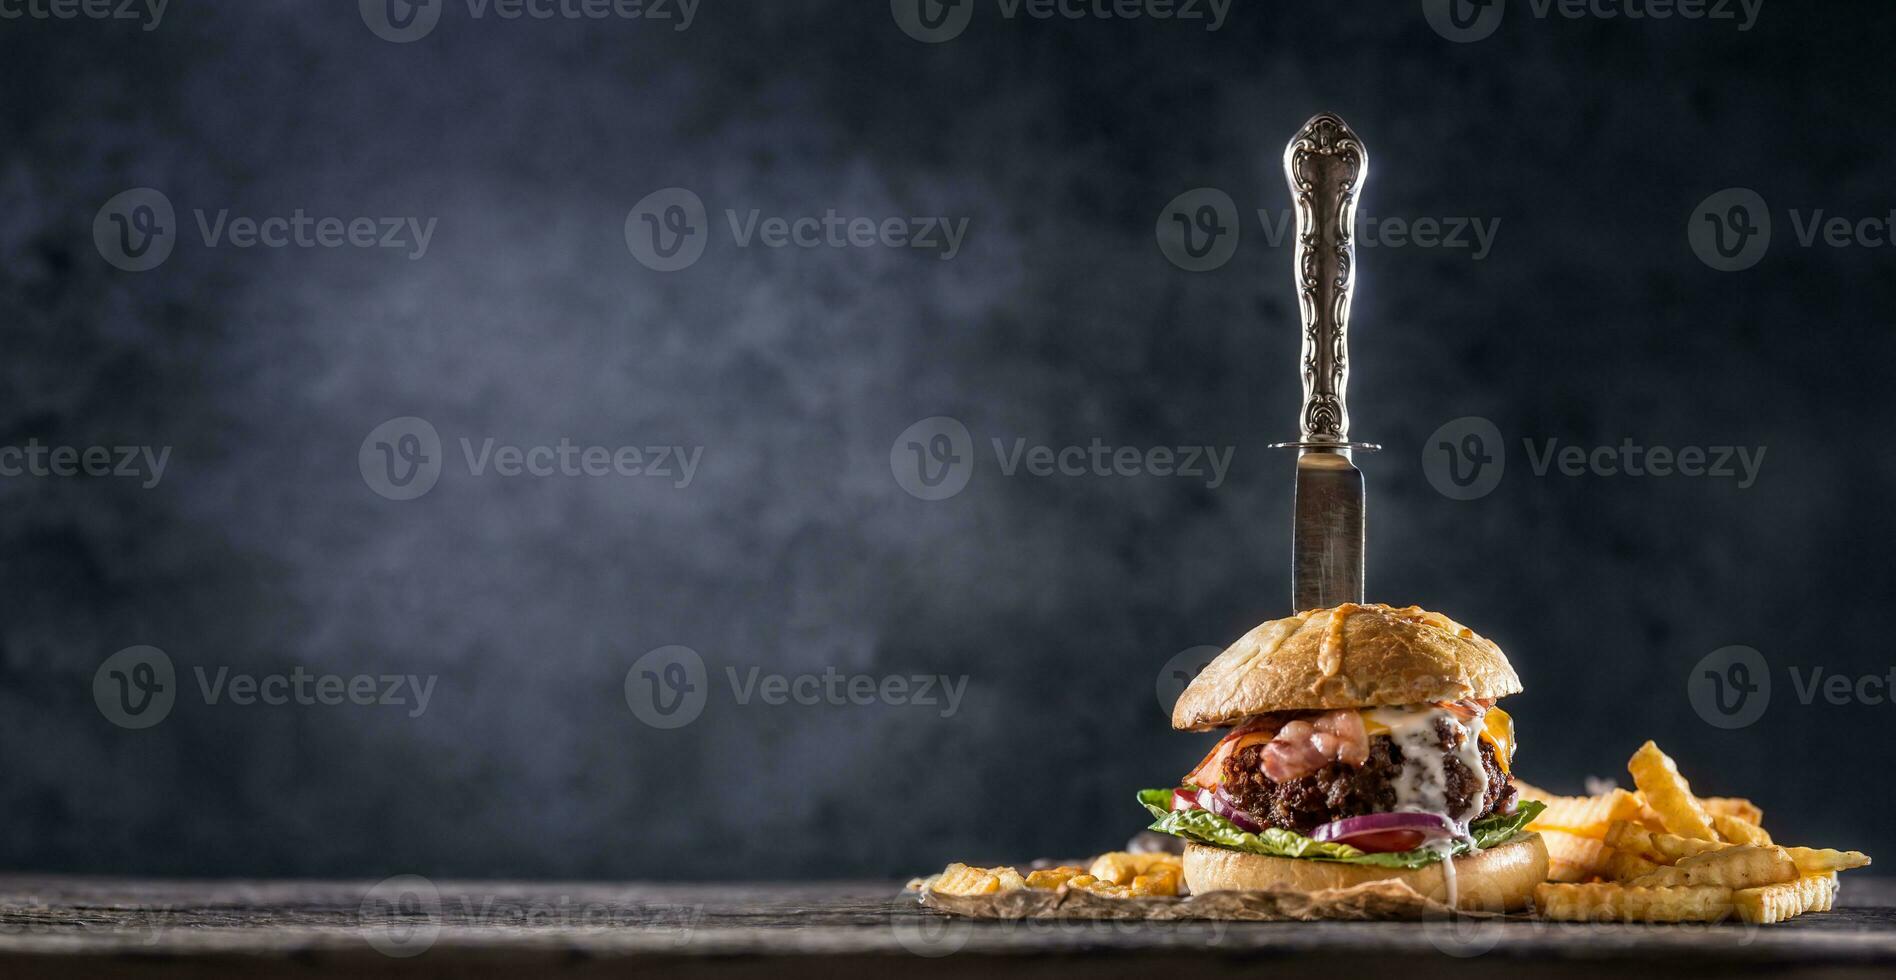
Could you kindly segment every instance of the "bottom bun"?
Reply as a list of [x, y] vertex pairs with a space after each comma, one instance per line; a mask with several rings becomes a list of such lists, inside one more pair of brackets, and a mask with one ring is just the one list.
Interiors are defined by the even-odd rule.
[[[1413, 869], [1258, 855], [1188, 841], [1183, 859], [1184, 877], [1193, 895], [1218, 891], [1280, 890], [1289, 889], [1307, 893], [1391, 880], [1403, 882], [1428, 899], [1447, 904], [1450, 896], [1441, 861]], [[1467, 911], [1515, 911], [1527, 907], [1535, 887], [1547, 877], [1548, 854], [1539, 833], [1526, 833], [1494, 847], [1453, 858], [1457, 908]]]

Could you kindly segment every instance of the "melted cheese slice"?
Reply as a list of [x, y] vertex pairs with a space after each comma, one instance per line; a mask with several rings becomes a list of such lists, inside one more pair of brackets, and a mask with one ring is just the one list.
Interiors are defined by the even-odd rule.
[[[1514, 727], [1510, 714], [1497, 707], [1491, 707], [1485, 712], [1479, 738], [1489, 743], [1495, 751], [1496, 761], [1503, 773], [1511, 774], [1511, 758], [1515, 745]], [[1388, 735], [1392, 732], [1389, 726], [1373, 717], [1374, 709], [1365, 709], [1361, 712], [1367, 736]]]
[[1515, 745], [1514, 727], [1510, 714], [1497, 707], [1491, 707], [1485, 712], [1483, 727], [1480, 737], [1490, 743], [1494, 749], [1497, 763], [1504, 774], [1511, 774], [1511, 758]]

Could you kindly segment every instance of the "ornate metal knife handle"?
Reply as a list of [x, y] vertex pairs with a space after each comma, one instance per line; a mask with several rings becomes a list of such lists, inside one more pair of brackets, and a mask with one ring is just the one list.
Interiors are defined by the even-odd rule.
[[1349, 421], [1345, 400], [1348, 376], [1347, 331], [1354, 281], [1354, 226], [1359, 193], [1368, 173], [1368, 154], [1357, 136], [1339, 116], [1324, 112], [1310, 119], [1286, 147], [1284, 165], [1296, 213], [1295, 270], [1303, 329], [1302, 348], [1303, 401], [1299, 444], [1303, 447], [1374, 448], [1348, 443]]

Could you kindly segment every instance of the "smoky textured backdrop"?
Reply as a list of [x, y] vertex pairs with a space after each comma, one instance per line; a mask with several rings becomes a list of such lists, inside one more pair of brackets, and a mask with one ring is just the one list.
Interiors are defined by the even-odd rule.
[[[1287, 608], [1291, 460], [1266, 446], [1296, 434], [1298, 326], [1281, 215], [1283, 143], [1316, 110], [1341, 112], [1370, 146], [1350, 391], [1355, 436], [1369, 440], [1370, 597], [1443, 610], [1502, 643], [1524, 678], [1517, 773], [1558, 790], [1616, 774], [1642, 739], [1658, 739], [1705, 791], [1757, 797], [1782, 839], [1890, 852], [1891, 609], [1892, 253], [1893, 12], [1884, 5], [1712, 5], [1703, 17], [1575, 17], [1523, 0], [1457, 11], [1423, 3], [1193, 4], [1197, 19], [1122, 16], [1143, 6], [908, 3], [708, 0], [509, 20], [505, 2], [193, 2], [101, 20], [6, 0], [0, 54], [0, 868], [201, 875], [900, 876], [962, 858], [1074, 854], [1120, 843], [1144, 822], [1131, 794], [1184, 772], [1208, 739], [1170, 733], [1160, 699], [1171, 672]], [[1766, 455], [1700, 476], [1628, 474], [1622, 447], [1715, 463], [1726, 446]]]

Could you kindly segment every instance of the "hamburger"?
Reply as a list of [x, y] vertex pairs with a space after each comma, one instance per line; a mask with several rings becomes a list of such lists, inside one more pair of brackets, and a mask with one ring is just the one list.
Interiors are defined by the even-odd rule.
[[1228, 890], [1289, 889], [1313, 892], [1386, 880], [1403, 881], [1424, 896], [1464, 909], [1522, 909], [1546, 874], [1547, 852], [1538, 835], [1523, 831], [1542, 805], [1520, 799], [1511, 777], [1515, 744], [1512, 720], [1495, 702], [1523, 688], [1500, 647], [1445, 616], [1414, 607], [1344, 604], [1262, 624], [1234, 643], [1201, 671], [1175, 703], [1172, 726], [1183, 731], [1227, 730], [1202, 760], [1172, 788], [1143, 791], [1139, 800], [1157, 817], [1150, 829], [1183, 838], [1185, 881], [1194, 894]]

